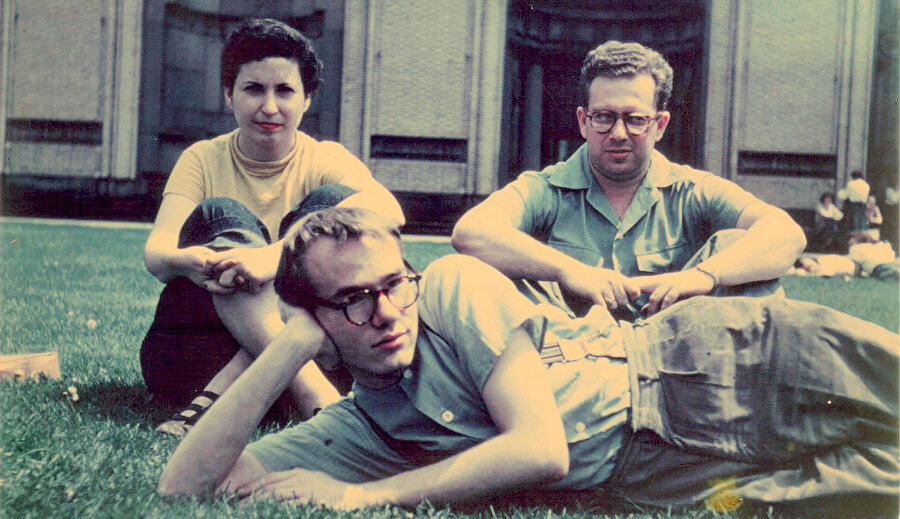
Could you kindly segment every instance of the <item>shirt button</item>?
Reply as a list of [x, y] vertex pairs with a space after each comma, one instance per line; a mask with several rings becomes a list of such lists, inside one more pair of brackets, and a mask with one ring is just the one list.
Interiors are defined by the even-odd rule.
[[412, 372], [410, 369], [406, 369], [403, 373], [403, 378], [407, 379], [407, 380], [412, 378]]
[[586, 428], [585, 424], [581, 422], [577, 422], [575, 425], [575, 431], [579, 433], [583, 433], [586, 429]]
[[442, 420], [448, 423], [454, 420], [454, 414], [449, 410], [445, 410], [441, 415]]

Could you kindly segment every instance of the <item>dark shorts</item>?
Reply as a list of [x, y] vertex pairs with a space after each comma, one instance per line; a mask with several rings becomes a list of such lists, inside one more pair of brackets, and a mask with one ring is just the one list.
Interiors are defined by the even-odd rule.
[[[196, 286], [188, 278], [180, 277], [169, 282], [161, 293], [153, 322], [142, 343], [140, 354], [142, 374], [150, 392], [159, 403], [173, 407], [182, 407], [192, 400], [240, 349], [240, 345], [218, 317], [209, 292]], [[179, 236], [179, 248], [200, 245], [216, 250], [239, 248], [263, 247], [273, 242], [268, 230], [256, 215], [239, 202], [226, 198], [211, 198], [199, 204], [185, 221]], [[284, 217], [279, 228], [279, 240], [293, 223], [309, 213], [333, 206], [354, 193], [351, 188], [338, 184], [329, 184], [312, 191], [301, 203]]]

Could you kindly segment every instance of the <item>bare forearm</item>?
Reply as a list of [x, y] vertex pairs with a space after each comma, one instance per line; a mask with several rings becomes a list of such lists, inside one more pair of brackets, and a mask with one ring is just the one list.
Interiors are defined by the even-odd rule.
[[360, 486], [362, 493], [374, 497], [374, 504], [388, 503], [411, 506], [425, 499], [435, 502], [459, 501], [487, 494], [560, 479], [568, 473], [569, 453], [563, 426], [544, 366], [537, 355], [531, 337], [521, 328], [510, 334], [506, 349], [501, 355], [483, 389], [484, 402], [500, 434], [474, 447], [435, 464]]
[[508, 491], [527, 486], [554, 481], [564, 477], [567, 471], [567, 462], [561, 463], [559, 454], [534, 444], [532, 438], [501, 435], [471, 449], [436, 464], [405, 473], [383, 480], [362, 485], [360, 489], [370, 504], [392, 504], [402, 506], [414, 506], [425, 499], [433, 503], [458, 502], [501, 491]]
[[177, 248], [177, 237], [153, 232], [148, 239], [144, 252], [144, 260], [147, 270], [160, 281], [165, 283], [175, 278], [186, 274], [193, 259], [187, 250]]
[[182, 249], [178, 247], [180, 231], [189, 214], [196, 208], [197, 202], [179, 194], [169, 194], [164, 196], [156, 220], [145, 245], [144, 254], [145, 264], [149, 272], [163, 282], [167, 282], [179, 276], [186, 276], [202, 267], [198, 247]]
[[576, 260], [535, 239], [523, 232], [511, 226], [498, 227], [461, 222], [465, 225], [457, 225], [452, 236], [452, 245], [461, 253], [476, 257], [489, 264], [512, 279], [524, 278], [533, 280], [562, 281], [567, 272], [583, 266]]
[[777, 278], [787, 272], [806, 245], [805, 235], [800, 227], [785, 213], [780, 210], [761, 218], [748, 228], [744, 234], [730, 246], [703, 262], [703, 267], [717, 273], [720, 285], [731, 286], [751, 282]]
[[237, 380], [190, 431], [178, 447], [164, 470], [159, 482], [158, 490], [161, 495], [198, 495], [212, 492], [229, 474], [265, 413], [297, 373], [298, 369], [313, 357], [314, 349], [310, 346], [315, 340], [307, 340], [311, 344], [299, 345], [293, 332], [280, 333], [264, 352]]

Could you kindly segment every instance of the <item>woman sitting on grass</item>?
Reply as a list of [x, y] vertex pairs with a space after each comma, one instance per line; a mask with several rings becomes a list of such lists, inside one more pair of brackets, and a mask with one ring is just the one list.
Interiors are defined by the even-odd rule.
[[832, 193], [826, 192], [821, 195], [816, 208], [815, 219], [815, 237], [821, 250], [830, 250], [834, 247], [838, 231], [838, 224], [843, 218], [843, 213], [835, 206]]
[[[145, 247], [145, 263], [150, 273], [166, 284], [159, 301], [154, 321], [141, 347], [141, 372], [155, 400], [182, 410], [157, 428], [163, 432], [182, 435], [283, 328], [271, 285], [281, 252], [281, 237], [294, 220], [311, 211], [335, 205], [369, 208], [402, 225], [403, 213], [393, 196], [373, 179], [368, 169], [342, 146], [332, 142], [319, 142], [297, 129], [320, 82], [322, 64], [305, 36], [281, 22], [269, 19], [246, 22], [235, 29], [226, 40], [221, 56], [221, 80], [226, 104], [233, 110], [239, 129], [192, 145], [179, 158], [168, 180], [159, 212]], [[289, 386], [301, 420], [338, 398], [338, 392], [313, 364], [301, 369]]]
[[880, 240], [880, 229], [883, 223], [883, 217], [875, 196], [871, 195], [868, 198], [866, 205], [866, 216], [867, 226], [866, 233], [870, 236], [872, 240], [876, 242]]

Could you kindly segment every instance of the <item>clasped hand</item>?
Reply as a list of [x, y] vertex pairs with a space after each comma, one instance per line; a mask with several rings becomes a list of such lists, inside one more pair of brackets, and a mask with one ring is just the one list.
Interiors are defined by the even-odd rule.
[[594, 304], [601, 304], [612, 310], [624, 306], [637, 299], [640, 295], [640, 287], [633, 279], [629, 278], [618, 272], [600, 267], [592, 267], [586, 265], [567, 275], [561, 282], [564, 288]]
[[273, 279], [278, 268], [278, 251], [269, 246], [249, 249], [234, 249], [218, 252], [202, 247], [191, 247], [187, 252], [195, 257], [195, 268], [191, 269], [189, 276], [196, 285], [216, 294], [230, 294], [237, 290], [255, 293], [264, 285]]
[[688, 270], [640, 277], [632, 278], [639, 286], [641, 292], [650, 294], [647, 303], [640, 309], [643, 316], [649, 316], [667, 308], [680, 300], [697, 295], [704, 295], [710, 293], [715, 287], [711, 277], [695, 269]]
[[585, 267], [568, 275], [561, 283], [569, 291], [596, 304], [605, 305], [610, 311], [638, 300], [642, 293], [649, 294], [647, 302], [639, 309], [642, 315], [646, 317], [665, 309], [682, 299], [697, 295], [707, 295], [714, 287], [711, 279], [706, 275], [694, 269], [657, 275], [643, 276], [629, 278], [618, 272], [600, 267]]
[[188, 278], [197, 286], [215, 294], [223, 295], [233, 293], [235, 289], [233, 286], [226, 286], [219, 283], [219, 276], [212, 268], [217, 262], [215, 258], [218, 253], [206, 247], [200, 246], [191, 246], [179, 250], [179, 254], [174, 256], [173, 263], [178, 267], [177, 274]]

